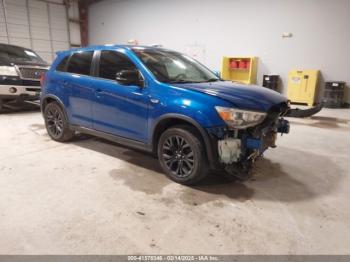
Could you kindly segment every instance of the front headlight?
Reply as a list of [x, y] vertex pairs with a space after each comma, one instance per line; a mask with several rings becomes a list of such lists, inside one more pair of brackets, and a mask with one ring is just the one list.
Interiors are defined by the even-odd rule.
[[16, 67], [10, 66], [0, 66], [0, 75], [7, 76], [18, 76], [18, 74], [15, 68]]
[[220, 116], [227, 124], [230, 128], [239, 129], [244, 129], [250, 127], [255, 126], [261, 123], [265, 119], [266, 115], [266, 113], [260, 112], [249, 111], [231, 108], [216, 106], [215, 108]]

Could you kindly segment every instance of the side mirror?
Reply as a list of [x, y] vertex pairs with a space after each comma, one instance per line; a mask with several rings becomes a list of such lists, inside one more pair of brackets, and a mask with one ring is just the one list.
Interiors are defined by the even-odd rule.
[[142, 87], [144, 87], [144, 81], [142, 76], [138, 69], [133, 69], [131, 70], [122, 70], [116, 74], [116, 81], [121, 84], [124, 85], [134, 85]]

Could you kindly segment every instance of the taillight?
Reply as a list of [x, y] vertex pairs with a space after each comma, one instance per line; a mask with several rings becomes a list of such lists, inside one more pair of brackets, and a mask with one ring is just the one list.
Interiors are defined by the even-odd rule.
[[43, 73], [40, 78], [40, 83], [41, 87], [43, 87], [45, 79], [45, 73]]

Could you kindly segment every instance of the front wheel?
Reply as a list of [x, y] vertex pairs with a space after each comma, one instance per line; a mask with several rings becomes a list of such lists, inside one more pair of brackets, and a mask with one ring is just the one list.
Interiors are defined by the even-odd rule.
[[69, 125], [65, 115], [61, 107], [55, 102], [51, 102], [45, 107], [44, 112], [45, 123], [47, 131], [50, 137], [54, 140], [60, 142], [64, 142], [69, 140], [73, 138], [74, 136], [74, 132], [69, 129]]
[[160, 164], [166, 175], [175, 182], [186, 185], [193, 185], [197, 183], [207, 175], [209, 168], [204, 146], [194, 128], [187, 126], [176, 126], [166, 130], [161, 136], [158, 145], [158, 156]]

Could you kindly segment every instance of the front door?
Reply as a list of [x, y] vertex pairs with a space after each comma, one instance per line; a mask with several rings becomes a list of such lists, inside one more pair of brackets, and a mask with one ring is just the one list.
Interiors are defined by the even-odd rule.
[[100, 131], [130, 139], [139, 141], [146, 142], [147, 138], [148, 104], [148, 89], [134, 85], [125, 85], [119, 84], [116, 80], [116, 74], [122, 70], [136, 69], [135, 64], [125, 55], [117, 51], [111, 50], [101, 51], [97, 75], [93, 83], [93, 87], [95, 92], [95, 99], [92, 107], [93, 113], [93, 128]]

